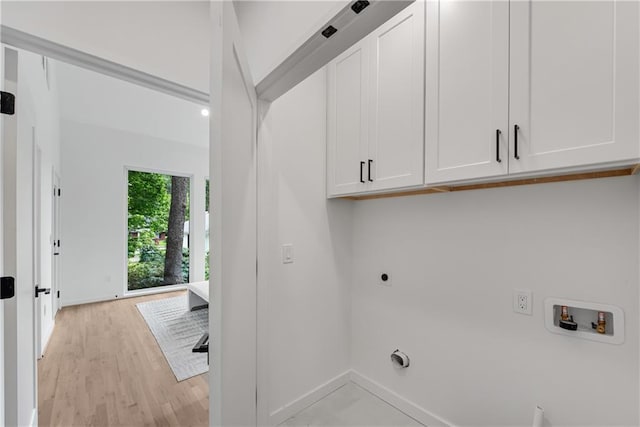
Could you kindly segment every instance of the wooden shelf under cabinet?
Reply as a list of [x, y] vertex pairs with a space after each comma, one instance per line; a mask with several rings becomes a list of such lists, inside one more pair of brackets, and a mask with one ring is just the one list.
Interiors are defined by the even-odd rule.
[[613, 177], [628, 176], [640, 173], [640, 164], [636, 164], [629, 166], [607, 170], [575, 173], [563, 175], [549, 176], [511, 180], [482, 183], [429, 187], [417, 190], [401, 191], [378, 194], [373, 194], [358, 196], [348, 196], [342, 198], [352, 200], [363, 200], [433, 194], [452, 192], [515, 186], [561, 182]]

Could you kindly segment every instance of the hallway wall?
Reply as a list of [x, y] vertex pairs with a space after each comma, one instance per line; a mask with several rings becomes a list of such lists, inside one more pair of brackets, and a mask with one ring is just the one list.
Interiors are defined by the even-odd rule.
[[[62, 148], [62, 185], [64, 193], [62, 204], [62, 234], [63, 238], [62, 277], [63, 285], [61, 299], [63, 306], [117, 298], [122, 297], [127, 281], [127, 179], [124, 167], [192, 175], [192, 239], [204, 238], [204, 208], [205, 180], [208, 175], [208, 149], [180, 143], [102, 127], [64, 120], [61, 126]], [[204, 244], [192, 245], [190, 256], [192, 264], [191, 281], [204, 280]], [[202, 230], [199, 235], [194, 230]]]

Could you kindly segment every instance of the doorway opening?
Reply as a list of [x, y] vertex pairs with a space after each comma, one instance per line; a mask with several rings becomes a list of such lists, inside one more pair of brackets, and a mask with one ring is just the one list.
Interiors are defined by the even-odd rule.
[[16, 383], [25, 384], [23, 400], [31, 405], [29, 414], [17, 408], [18, 425], [58, 423], [64, 425], [140, 425], [144, 424], [205, 425], [209, 419], [208, 355], [191, 351], [208, 330], [208, 309], [190, 310], [186, 288], [190, 281], [205, 281], [205, 183], [209, 173], [209, 121], [202, 112], [207, 104], [179, 97], [24, 50], [11, 48], [18, 65], [14, 78], [18, 83], [17, 135], [12, 138], [19, 162], [14, 162], [13, 181], [21, 214], [16, 216], [17, 234], [25, 238], [20, 258], [28, 275], [21, 274], [18, 313], [26, 320], [19, 325], [22, 332], [33, 326], [34, 334], [23, 334], [14, 354], [33, 355], [33, 360], [23, 357], [19, 371], [11, 371]]

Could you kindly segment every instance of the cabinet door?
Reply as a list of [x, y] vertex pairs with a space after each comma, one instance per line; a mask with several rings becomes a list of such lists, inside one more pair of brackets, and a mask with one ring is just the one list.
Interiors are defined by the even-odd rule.
[[360, 164], [366, 159], [366, 149], [368, 142], [368, 99], [369, 52], [366, 43], [361, 42], [346, 51], [328, 65], [327, 130], [327, 188], [328, 196], [333, 196], [361, 192], [366, 190], [366, 185], [360, 181], [366, 173], [366, 165]]
[[509, 165], [510, 173], [590, 165], [639, 158], [638, 128], [639, 58], [638, 30], [639, 18], [638, 1], [515, 1], [511, 3], [511, 34], [510, 141], [512, 149]]
[[368, 39], [371, 46], [371, 90], [370, 109], [371, 113], [369, 153], [367, 159], [367, 178], [370, 190], [377, 190], [422, 185], [424, 181], [424, 140], [423, 135], [424, 73], [424, 3], [420, 1], [411, 5], [373, 32]]
[[508, 172], [509, 34], [509, 3], [505, 1], [442, 1], [427, 1], [426, 65], [426, 183], [431, 184], [503, 175]]

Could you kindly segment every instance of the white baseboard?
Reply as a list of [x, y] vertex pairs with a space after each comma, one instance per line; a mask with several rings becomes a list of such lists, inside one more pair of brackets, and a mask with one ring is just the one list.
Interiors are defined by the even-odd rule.
[[55, 328], [55, 317], [50, 326], [45, 332], [44, 335], [44, 344], [42, 348], [42, 353], [39, 358], [43, 357], [47, 349], [52, 335]]
[[38, 413], [36, 409], [35, 408], [32, 412], [29, 426], [32, 427], [38, 427]]
[[174, 285], [176, 286], [152, 288], [148, 290], [132, 291], [126, 293], [116, 298], [109, 296], [65, 301], [61, 306], [62, 308], [71, 306], [118, 300], [121, 299], [132, 298], [162, 293], [181, 291], [188, 289], [183, 285]]
[[350, 371], [346, 371], [305, 394], [299, 398], [272, 412], [269, 416], [270, 425], [278, 425], [307, 407], [315, 403], [334, 391], [346, 384], [350, 381]]
[[427, 426], [455, 427], [452, 423], [430, 412], [387, 388], [376, 382], [353, 370], [350, 370], [350, 380], [359, 386], [378, 397], [407, 415], [421, 423]]

